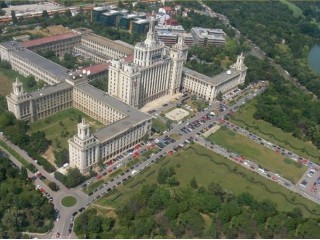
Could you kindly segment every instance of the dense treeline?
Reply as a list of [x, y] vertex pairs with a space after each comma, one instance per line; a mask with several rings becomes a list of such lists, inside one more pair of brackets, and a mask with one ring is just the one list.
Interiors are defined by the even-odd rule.
[[[191, 10], [188, 14], [188, 17], [185, 17], [180, 14], [176, 16], [177, 20], [184, 28], [189, 33], [192, 27], [215, 28], [222, 29], [229, 37], [234, 37], [235, 33], [233, 29], [231, 27], [227, 27], [220, 21], [216, 18], [211, 17], [204, 15], [199, 14]], [[184, 7], [184, 4], [190, 5], [192, 1], [186, 1], [183, 4]]]
[[[248, 46], [244, 44], [244, 41], [239, 41], [239, 43], [232, 39], [228, 38], [225, 46], [217, 46], [213, 45], [208, 47], [196, 46], [189, 48], [188, 56], [189, 60], [185, 66], [191, 69], [211, 77], [220, 73], [231, 65], [236, 60], [236, 56], [242, 52], [246, 52], [250, 50]], [[190, 11], [187, 18], [180, 15], [177, 16], [177, 19], [181, 25], [185, 28], [186, 31], [190, 31], [191, 28], [195, 26], [199, 26], [207, 28], [222, 28], [226, 33], [229, 37], [233, 37], [235, 33], [231, 28], [225, 26], [216, 18], [214, 18], [196, 13], [194, 11]], [[192, 1], [183, 2], [183, 7], [193, 6]]]
[[232, 64], [236, 61], [237, 56], [242, 52], [246, 52], [250, 49], [245, 45], [241, 45], [232, 39], [228, 39], [225, 46], [218, 46], [212, 45], [207, 47], [197, 46], [189, 47], [188, 56], [189, 61], [184, 65], [187, 67], [201, 73], [211, 77], [220, 73], [226, 69]]
[[[206, 3], [215, 11], [222, 13], [228, 17], [232, 25], [239, 29], [241, 33], [245, 35], [254, 42], [278, 63], [279, 63], [293, 76], [297, 78], [300, 83], [304, 85], [318, 96], [320, 96], [320, 77], [311, 71], [307, 66], [306, 62], [308, 52], [314, 40], [320, 36], [320, 31], [309, 25], [309, 18], [298, 17], [294, 17], [291, 10], [285, 5], [279, 2], [272, 1], [260, 3], [250, 2], [214, 2], [207, 1]], [[255, 117], [269, 122], [287, 132], [292, 132], [295, 136], [305, 140], [310, 140], [318, 147], [320, 147], [320, 106], [319, 101], [314, 99], [297, 87], [287, 81], [277, 73], [276, 69], [272, 68], [267, 61], [262, 61], [254, 57], [250, 56], [245, 59], [246, 64], [249, 68], [246, 83], [261, 80], [270, 80], [270, 85], [267, 91], [258, 98], [257, 110]]]
[[320, 233], [318, 219], [303, 218], [300, 209], [295, 209], [291, 212], [284, 212], [278, 211], [275, 204], [268, 200], [257, 202], [250, 193], [245, 193], [235, 196], [225, 191], [217, 184], [211, 184], [206, 188], [197, 186], [196, 179], [191, 180], [190, 187], [183, 188], [178, 186], [179, 182], [175, 178], [174, 172], [166, 168], [158, 179], [161, 185], [146, 185], [126, 202], [116, 211], [117, 217], [105, 217], [97, 213], [96, 209], [90, 209], [81, 214], [76, 220], [74, 230], [79, 237], [94, 238], [317, 238]]
[[12, 166], [10, 160], [0, 156], [0, 220], [0, 237], [4, 239], [7, 238], [20, 238], [22, 237], [20, 232], [46, 232], [52, 228], [54, 216], [54, 207], [39, 191], [35, 190], [33, 185], [30, 181], [26, 180], [27, 174], [25, 167], [20, 170]]
[[34, 132], [29, 135], [27, 133], [29, 126], [26, 121], [17, 120], [13, 114], [7, 110], [7, 106], [5, 97], [0, 96], [0, 102], [2, 103], [0, 106], [0, 129], [6, 137], [8, 139], [14, 144], [25, 150], [28, 154], [38, 161], [38, 164], [42, 165], [47, 172], [52, 172], [56, 169], [54, 166], [40, 155], [45, 152], [48, 148], [51, 143], [50, 140], [46, 139], [44, 132], [40, 131]]
[[[293, 77], [296, 77], [301, 84], [306, 86], [308, 90], [313, 91], [319, 98], [320, 94], [319, 76], [307, 67], [307, 55], [313, 43], [320, 38], [320, 30], [317, 24], [304, 17], [294, 17], [292, 11], [285, 5], [278, 1], [258, 2], [245, 2], [241, 1], [223, 2], [219, 2], [205, 1], [215, 11], [222, 13], [228, 17], [231, 24], [240, 30], [240, 32], [256, 43], [259, 47], [265, 51], [267, 55], [283, 66]], [[316, 4], [308, 2], [310, 8]]]
[[275, 126], [280, 128], [287, 132], [293, 132], [293, 135], [304, 140], [311, 140], [319, 149], [320, 145], [320, 102], [313, 100], [312, 96], [308, 95], [301, 89], [293, 85], [291, 82], [287, 81], [281, 76], [277, 72], [272, 66], [265, 61], [260, 60], [252, 56], [248, 56], [245, 60], [246, 65], [249, 66], [248, 73], [246, 79], [246, 84], [260, 80], [269, 80], [269, 86], [264, 93], [257, 97], [258, 101], [256, 107], [257, 111], [254, 115], [255, 118], [264, 120], [271, 123]]
[[55, 178], [63, 183], [66, 187], [71, 188], [75, 187], [82, 183], [86, 180], [85, 178], [80, 172], [78, 168], [69, 168], [66, 175], [64, 175], [57, 171], [54, 174]]

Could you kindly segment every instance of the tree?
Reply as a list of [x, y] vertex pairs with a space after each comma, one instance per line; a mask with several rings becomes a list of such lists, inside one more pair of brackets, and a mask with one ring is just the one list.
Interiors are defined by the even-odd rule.
[[120, 0], [118, 2], [118, 8], [124, 8], [124, 5], [122, 1]]
[[49, 182], [48, 187], [53, 191], [58, 191], [59, 190], [59, 186], [54, 182]]
[[64, 148], [64, 149], [60, 150], [62, 151], [54, 152], [55, 160], [55, 162], [58, 167], [62, 167], [64, 164], [69, 162], [69, 152], [68, 150]]
[[49, 14], [48, 14], [47, 10], [43, 10], [42, 15], [42, 17], [47, 18], [49, 18]]
[[27, 169], [23, 166], [22, 168], [21, 166], [20, 173], [21, 180], [26, 180], [28, 178]]
[[35, 76], [28, 76], [26, 80], [27, 82], [27, 86], [31, 88], [35, 86], [37, 83], [34, 77]]
[[69, 187], [74, 187], [78, 185], [84, 181], [85, 179], [83, 175], [81, 174], [79, 169], [77, 168], [69, 168], [66, 177], [66, 186]]
[[11, 11], [12, 22], [15, 24], [17, 23], [17, 18], [14, 10]]
[[199, 188], [198, 187], [197, 181], [196, 181], [195, 177], [193, 177], [190, 182], [190, 186], [195, 189]]
[[172, 120], [167, 120], [166, 125], [167, 129], [169, 129], [170, 130], [172, 126]]
[[223, 99], [223, 95], [221, 91], [219, 91], [216, 98], [218, 101], [222, 101]]

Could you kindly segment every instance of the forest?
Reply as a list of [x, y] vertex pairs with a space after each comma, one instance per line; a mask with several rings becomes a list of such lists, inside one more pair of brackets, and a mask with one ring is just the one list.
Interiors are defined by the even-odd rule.
[[[310, 17], [294, 17], [292, 11], [285, 5], [279, 2], [274, 1], [270, 1], [262, 3], [233, 1], [227, 2], [214, 2], [209, 1], [205, 2], [214, 10], [225, 15], [229, 18], [231, 25], [235, 26], [241, 33], [250, 39], [255, 43], [286, 70], [302, 84], [319, 97], [320, 95], [320, 76], [308, 68], [307, 63], [307, 55], [310, 48], [315, 41], [319, 40], [320, 32], [317, 25], [311, 22], [311, 16], [315, 14], [314, 3], [302, 4], [298, 4], [304, 7], [304, 11], [309, 13]], [[266, 80], [270, 82], [269, 88], [258, 98], [257, 110], [255, 117], [269, 122], [287, 132], [291, 132], [297, 137], [307, 141], [311, 140], [317, 147], [320, 147], [320, 106], [319, 101], [291, 83], [285, 80], [267, 61], [263, 61], [251, 56], [247, 56], [245, 63], [249, 67], [246, 82], [248, 85], [251, 81]]]
[[246, 192], [236, 196], [223, 190], [218, 184], [211, 184], [207, 187], [198, 186], [196, 179], [192, 179], [188, 187], [180, 187], [173, 168], [163, 167], [158, 173], [158, 184], [144, 186], [129, 199], [121, 204], [121, 208], [116, 210], [117, 217], [104, 216], [98, 213], [95, 208], [91, 208], [76, 218], [74, 230], [78, 237], [95, 238], [316, 238], [320, 235], [319, 220], [311, 218], [303, 218], [301, 211], [297, 208], [290, 212], [284, 212], [278, 211], [276, 205], [268, 200], [256, 201], [251, 194]]
[[27, 171], [24, 167], [20, 170], [12, 164], [10, 160], [2, 156], [0, 159], [0, 217], [0, 236], [2, 239], [9, 238], [25, 238], [28, 236], [22, 236], [21, 232], [41, 232], [45, 233], [53, 227], [54, 215], [55, 213], [53, 204], [48, 202], [48, 200], [44, 197], [40, 191], [36, 190], [30, 180], [27, 179]]

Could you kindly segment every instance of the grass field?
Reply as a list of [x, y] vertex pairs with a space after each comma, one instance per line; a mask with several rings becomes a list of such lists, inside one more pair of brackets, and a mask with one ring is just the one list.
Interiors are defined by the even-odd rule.
[[288, 1], [289, 0], [280, 0], [280, 2], [288, 6], [289, 9], [293, 11], [293, 15], [296, 17], [303, 16], [303, 11], [293, 3]]
[[302, 166], [289, 159], [287, 159], [282, 155], [271, 150], [263, 146], [244, 136], [234, 132], [230, 130], [225, 127], [222, 127], [216, 132], [208, 137], [208, 140], [234, 152], [239, 154], [251, 160], [265, 168], [272, 171], [280, 174], [287, 179], [295, 183], [299, 180], [307, 169], [305, 166]]
[[233, 116], [230, 121], [231, 122], [245, 128], [251, 132], [264, 138], [278, 145], [306, 158], [310, 159], [319, 163], [320, 161], [320, 150], [310, 143], [309, 142], [305, 142], [292, 136], [292, 133], [287, 133], [283, 131], [279, 128], [274, 127], [269, 123], [263, 120], [257, 120], [253, 117], [255, 110], [255, 105], [256, 101], [252, 100], [239, 109]]
[[80, 111], [71, 107], [70, 109], [65, 110], [42, 120], [40, 120], [34, 123], [31, 123], [29, 133], [37, 131], [44, 131], [46, 134], [46, 138], [52, 141], [52, 145], [55, 150], [60, 150], [64, 148], [68, 148], [67, 140], [75, 134], [77, 130], [77, 125], [79, 117], [84, 117], [90, 125], [92, 133], [93, 132], [98, 129], [103, 127], [104, 125], [94, 120]]
[[152, 128], [153, 128], [161, 133], [165, 131], [167, 129], [166, 124], [159, 120], [155, 118], [153, 118], [152, 121]]
[[16, 79], [17, 77], [23, 84], [24, 90], [27, 92], [33, 91], [37, 89], [39, 87], [36, 85], [30, 89], [27, 84], [27, 79], [23, 76], [21, 75], [17, 72], [13, 70], [9, 69], [0, 68], [0, 95], [5, 96], [11, 93], [12, 91], [12, 84]]
[[[98, 200], [95, 204], [107, 207], [113, 207], [118, 208], [123, 204], [134, 194], [141, 189], [144, 184], [149, 184], [156, 183], [158, 169], [164, 165], [167, 167], [174, 167], [181, 186], [187, 186], [194, 176], [199, 186], [206, 186], [211, 183], [219, 183], [224, 189], [237, 195], [243, 192], [249, 192], [258, 200], [269, 199], [276, 203], [279, 209], [285, 211], [290, 211], [296, 207], [300, 208], [305, 216], [311, 216], [316, 217], [314, 213], [307, 211], [303, 206], [295, 204], [303, 203], [310, 210], [320, 213], [320, 207], [312, 202], [262, 177], [257, 174], [245, 169], [230, 161], [196, 144], [185, 150], [181, 150], [172, 157], [168, 157], [156, 164], [150, 167], [150, 169], [137, 176], [130, 182], [120, 187], [112, 194]], [[237, 169], [237, 173], [232, 172], [233, 169]]]

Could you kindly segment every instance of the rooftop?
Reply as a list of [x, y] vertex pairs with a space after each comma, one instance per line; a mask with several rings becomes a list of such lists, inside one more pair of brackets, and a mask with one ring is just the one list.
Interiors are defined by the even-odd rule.
[[101, 102], [113, 108], [118, 110], [127, 116], [104, 127], [93, 134], [100, 142], [102, 142], [117, 135], [146, 120], [151, 118], [151, 116], [145, 113], [140, 112], [139, 110], [133, 107], [126, 104], [119, 100], [96, 88], [86, 83], [78, 85], [74, 87]]
[[210, 29], [198, 27], [193, 27], [191, 30], [191, 31], [196, 33], [197, 35], [201, 37], [205, 37], [211, 39], [224, 39], [224, 35], [225, 35], [224, 31], [221, 29]]
[[110, 9], [110, 6], [106, 6], [104, 7], [94, 7], [93, 10], [96, 11], [106, 11]]
[[61, 80], [59, 81], [64, 81], [65, 79], [68, 75], [68, 69], [59, 65], [54, 62], [47, 59], [27, 49], [21, 48], [17, 50], [13, 53], [24, 59], [26, 59], [30, 62], [39, 67], [46, 70], [46, 71], [52, 75], [56, 76]]
[[30, 95], [35, 99], [43, 97], [60, 91], [72, 88], [73, 86], [65, 82], [64, 82], [51, 86], [49, 86], [45, 88], [38, 91], [31, 92]]
[[100, 52], [87, 47], [82, 45], [78, 45], [73, 48], [84, 51], [88, 54], [90, 54], [105, 60], [106, 61], [110, 60], [112, 58], [105, 56], [107, 55], [104, 55]]
[[118, 43], [116, 44], [120, 44], [126, 47], [130, 48], [134, 50], [134, 46], [121, 40], [115, 40], [112, 42]]
[[94, 65], [80, 69], [81, 73], [84, 69], [87, 73], [87, 71], [90, 71], [90, 75], [94, 75], [104, 71], [107, 71], [109, 67], [112, 64], [110, 63], [100, 63], [95, 65]]
[[155, 26], [155, 31], [169, 30], [173, 32], [185, 32], [185, 31], [182, 25], [175, 25], [177, 26], [170, 25], [157, 25], [159, 26]]
[[[236, 76], [241, 72], [239, 71], [234, 69], [230, 69], [219, 74], [214, 76], [215, 77], [209, 77], [203, 74], [197, 72], [188, 68], [184, 67], [183, 68], [183, 72], [184, 74], [192, 76], [196, 78], [207, 82], [214, 85], [215, 86], [217, 86], [224, 82], [229, 80]], [[229, 73], [231, 74], [228, 74]]]
[[137, 19], [133, 22], [137, 24], [142, 24], [149, 23], [149, 20], [145, 19]]
[[22, 42], [21, 45], [27, 48], [41, 45], [57, 41], [59, 41], [72, 38], [79, 36], [78, 34], [72, 33], [67, 33], [65, 34], [57, 35], [53, 36], [45, 37], [28, 41]]
[[131, 54], [133, 53], [133, 49], [118, 43], [104, 37], [102, 37], [98, 35], [91, 33], [93, 34], [88, 34], [81, 37], [95, 42], [96, 42], [103, 45], [107, 45], [107, 46], [120, 51], [124, 53], [125, 54]]

